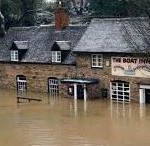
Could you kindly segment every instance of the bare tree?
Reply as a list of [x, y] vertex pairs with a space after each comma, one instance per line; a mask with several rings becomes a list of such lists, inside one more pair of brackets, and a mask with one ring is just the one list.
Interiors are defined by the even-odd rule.
[[88, 0], [61, 0], [65, 3], [64, 4], [70, 12], [76, 15], [83, 15], [84, 12], [86, 8]]
[[0, 11], [0, 37], [3, 37], [5, 34], [5, 30], [4, 21], [4, 17]]

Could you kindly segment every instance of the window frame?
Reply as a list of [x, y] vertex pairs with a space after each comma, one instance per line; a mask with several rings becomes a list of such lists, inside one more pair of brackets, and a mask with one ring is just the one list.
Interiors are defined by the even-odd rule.
[[11, 50], [11, 61], [18, 61], [19, 60], [18, 53], [19, 55], [18, 50]]
[[27, 91], [27, 82], [26, 77], [21, 75], [17, 75], [16, 77], [17, 87], [17, 91]]
[[58, 96], [59, 94], [59, 79], [57, 78], [52, 77], [48, 78], [48, 93], [52, 96]]
[[57, 63], [61, 63], [61, 51], [52, 51], [52, 62]]
[[114, 100], [122, 102], [130, 102], [131, 98], [130, 100], [130, 84], [127, 82], [112, 81], [111, 83], [110, 81], [110, 92], [111, 100]]
[[91, 57], [91, 61], [93, 69], [94, 68], [103, 68], [103, 55], [101, 54], [92, 54]]

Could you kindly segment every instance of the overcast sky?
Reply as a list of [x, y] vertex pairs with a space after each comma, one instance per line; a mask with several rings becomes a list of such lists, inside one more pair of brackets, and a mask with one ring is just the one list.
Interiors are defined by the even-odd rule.
[[56, 2], [56, 0], [44, 0], [47, 2]]

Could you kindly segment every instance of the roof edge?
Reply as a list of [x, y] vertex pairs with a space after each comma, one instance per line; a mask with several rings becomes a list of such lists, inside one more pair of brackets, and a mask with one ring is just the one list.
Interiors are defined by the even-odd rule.
[[95, 22], [106, 21], [123, 21], [136, 20], [147, 20], [150, 18], [146, 17], [129, 17], [121, 18], [117, 17], [119, 18], [93, 18], [91, 22]]

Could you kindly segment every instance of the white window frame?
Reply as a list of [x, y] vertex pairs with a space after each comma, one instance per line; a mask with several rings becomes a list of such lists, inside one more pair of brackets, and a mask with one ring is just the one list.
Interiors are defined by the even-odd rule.
[[17, 77], [17, 85], [18, 91], [26, 91], [27, 86], [26, 83], [26, 79], [19, 79], [22, 77]]
[[18, 61], [18, 50], [11, 50], [11, 61]]
[[56, 78], [57, 79], [53, 78], [49, 78], [48, 81], [48, 87], [49, 85], [48, 89], [49, 87], [49, 92], [51, 96], [58, 96], [59, 94], [59, 80]]
[[[130, 102], [130, 84], [126, 82], [122, 82], [115, 81], [111, 82], [110, 83], [110, 90], [111, 100], [113, 100], [125, 102]], [[113, 85], [114, 84], [116, 85]]]
[[91, 57], [92, 63], [92, 67], [96, 67], [101, 68], [103, 67], [103, 55], [101, 54], [92, 54]]
[[52, 62], [60, 63], [61, 61], [61, 51], [52, 51]]

